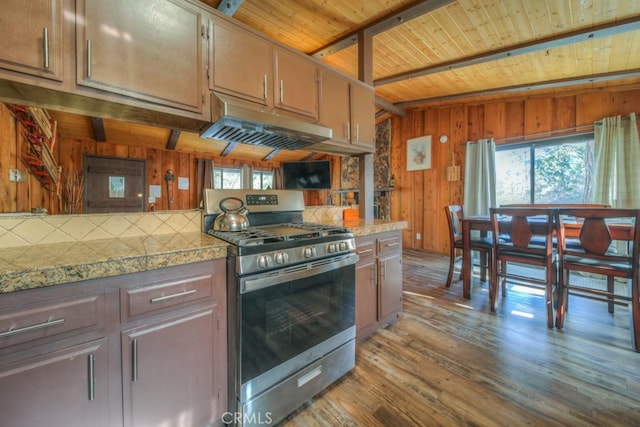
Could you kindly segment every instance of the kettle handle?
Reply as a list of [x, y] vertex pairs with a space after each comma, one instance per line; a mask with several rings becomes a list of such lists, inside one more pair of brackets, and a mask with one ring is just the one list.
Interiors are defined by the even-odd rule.
[[[220, 209], [225, 213], [235, 212], [239, 212], [243, 210], [245, 206], [244, 202], [242, 199], [235, 197], [227, 197], [223, 199], [222, 199], [219, 204]], [[237, 201], [241, 204], [238, 208], [234, 209], [228, 209], [224, 206], [224, 202], [228, 200], [233, 200]]]

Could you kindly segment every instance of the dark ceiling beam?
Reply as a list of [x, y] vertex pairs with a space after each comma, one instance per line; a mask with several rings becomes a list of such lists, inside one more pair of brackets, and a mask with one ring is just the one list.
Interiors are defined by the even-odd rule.
[[640, 68], [631, 70], [571, 78], [552, 80], [531, 84], [503, 87], [479, 91], [461, 93], [438, 97], [418, 99], [414, 100], [397, 103], [396, 106], [406, 107], [416, 105], [447, 101], [459, 99], [480, 97], [484, 96], [531, 91], [541, 89], [545, 89], [601, 82], [629, 78], [635, 78], [640, 77]]
[[503, 59], [520, 55], [536, 52], [610, 36], [640, 29], [640, 17], [634, 17], [628, 19], [576, 31], [563, 35], [555, 36], [507, 48], [472, 56], [465, 58], [386, 77], [374, 81], [374, 86], [380, 86], [396, 82], [460, 68]]
[[219, 4], [217, 9], [221, 12], [229, 16], [233, 16], [237, 10], [243, 2], [243, 0], [224, 0]]
[[267, 161], [271, 159], [282, 150], [280, 148], [276, 148], [265, 156], [265, 157], [262, 158], [262, 161]]
[[221, 157], [225, 157], [230, 154], [237, 144], [237, 142], [229, 142], [227, 146], [225, 148], [220, 154]]
[[405, 109], [386, 100], [380, 97], [375, 96], [375, 105], [380, 108], [387, 111], [392, 113], [398, 116], [404, 116], [407, 114]]
[[456, 0], [422, 0], [415, 2], [385, 16], [365, 26], [355, 30], [351, 33], [320, 48], [309, 54], [317, 58], [321, 58], [332, 54], [358, 43], [358, 35], [362, 32], [367, 32], [373, 35], [392, 29], [396, 26], [407, 22], [415, 18], [433, 11], [439, 8], [454, 2]]
[[310, 153], [302, 158], [301, 161], [307, 161], [312, 159], [317, 153], [315, 152], [310, 152]]
[[168, 140], [166, 145], [166, 149], [169, 150], [175, 150], [176, 147], [181, 133], [181, 131], [173, 130], [172, 129]]
[[98, 142], [105, 142], [107, 141], [103, 118], [93, 117], [91, 119], [93, 130], [94, 136], [94, 140]]

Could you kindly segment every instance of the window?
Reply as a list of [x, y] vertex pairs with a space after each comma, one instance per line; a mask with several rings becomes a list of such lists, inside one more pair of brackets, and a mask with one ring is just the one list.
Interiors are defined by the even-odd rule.
[[241, 169], [229, 168], [214, 168], [214, 188], [219, 189], [242, 189], [242, 176]]
[[591, 178], [593, 174], [593, 133], [566, 137], [499, 146], [496, 149], [496, 196], [498, 205], [517, 203], [585, 203], [590, 201]]
[[252, 176], [252, 189], [270, 189], [274, 188], [273, 181], [273, 172], [261, 171], [253, 171]]

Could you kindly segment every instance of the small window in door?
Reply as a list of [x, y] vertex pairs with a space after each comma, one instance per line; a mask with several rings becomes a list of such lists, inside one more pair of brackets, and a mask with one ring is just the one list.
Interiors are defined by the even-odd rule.
[[102, 157], [86, 155], [84, 159], [84, 176], [85, 182], [83, 212], [88, 213], [127, 212], [141, 212], [145, 210], [146, 161], [142, 160], [120, 158]]

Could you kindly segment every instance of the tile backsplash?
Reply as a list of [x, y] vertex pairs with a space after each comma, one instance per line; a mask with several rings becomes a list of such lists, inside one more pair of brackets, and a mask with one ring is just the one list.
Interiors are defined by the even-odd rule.
[[6, 214], [0, 216], [0, 248], [16, 247], [33, 245], [96, 240], [103, 239], [192, 232], [202, 231], [202, 214], [200, 210], [190, 210], [188, 211], [168, 211], [141, 213], [120, 213], [65, 215], [14, 215]]
[[[350, 208], [347, 206], [314, 206], [305, 208], [303, 215], [303, 220], [306, 222], [337, 221], [342, 221], [343, 217], [343, 210]], [[358, 209], [358, 205], [353, 205], [352, 209]]]

